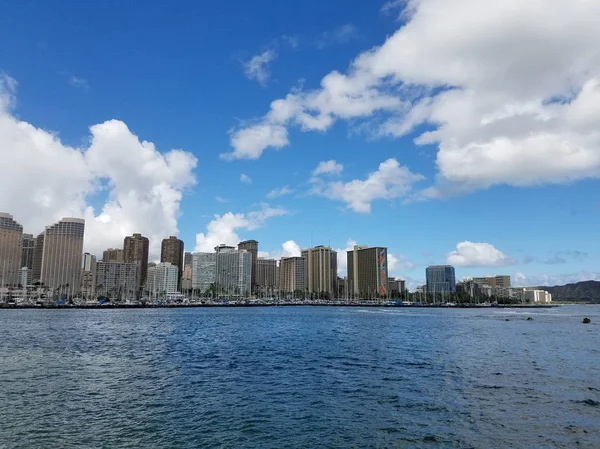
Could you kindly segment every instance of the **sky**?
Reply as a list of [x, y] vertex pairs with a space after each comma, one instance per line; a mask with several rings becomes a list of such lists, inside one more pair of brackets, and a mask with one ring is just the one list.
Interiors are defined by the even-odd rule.
[[150, 238], [151, 258], [159, 258], [160, 239], [178, 234], [188, 251], [209, 251], [218, 244], [256, 238], [263, 257], [296, 256], [302, 248], [323, 244], [339, 251], [339, 275], [345, 275], [345, 251], [355, 244], [388, 247], [390, 275], [399, 276], [412, 288], [423, 283], [427, 265], [451, 263], [458, 277], [510, 274], [514, 285], [553, 285], [600, 278], [600, 27], [600, 2], [568, 0], [482, 2], [477, 0], [327, 1], [306, 0], [237, 2], [149, 1], [0, 1], [0, 211], [9, 212], [33, 235], [66, 215], [86, 218], [85, 250], [101, 256], [102, 249], [122, 245], [123, 236], [139, 231]]

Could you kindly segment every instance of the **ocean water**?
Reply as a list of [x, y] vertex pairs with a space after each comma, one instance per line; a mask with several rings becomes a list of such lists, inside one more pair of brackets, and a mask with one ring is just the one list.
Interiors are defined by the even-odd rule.
[[[600, 306], [567, 306], [550, 309], [505, 310], [385, 309], [317, 307], [102, 310], [0, 310], [0, 448], [335, 448], [600, 448]], [[585, 315], [593, 320], [588, 326], [581, 323]]]

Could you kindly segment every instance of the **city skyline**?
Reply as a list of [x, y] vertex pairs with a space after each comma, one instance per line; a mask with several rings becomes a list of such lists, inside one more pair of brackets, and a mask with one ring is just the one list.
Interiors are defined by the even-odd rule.
[[[600, 146], [592, 129], [600, 114], [585, 104], [595, 104], [600, 73], [593, 44], [598, 31], [586, 21], [600, 6], [572, 7], [559, 14], [539, 3], [513, 8], [507, 1], [487, 9], [467, 0], [450, 9], [440, 0], [418, 0], [404, 13], [401, 2], [357, 2], [353, 3], [308, 1], [300, 5], [239, 5], [239, 14], [231, 15], [214, 5], [183, 2], [184, 18], [168, 7], [141, 9], [122, 4], [121, 13], [132, 21], [114, 23], [114, 33], [107, 38], [100, 25], [114, 16], [85, 4], [36, 5], [39, 15], [9, 4], [0, 22], [6, 40], [22, 43], [8, 48], [0, 61], [0, 156], [9, 168], [0, 180], [0, 210], [12, 213], [25, 230], [37, 237], [45, 226], [69, 215], [86, 219], [85, 250], [99, 257], [102, 250], [121, 245], [124, 237], [138, 232], [150, 239], [149, 260], [160, 260], [160, 240], [175, 234], [188, 250], [207, 251], [222, 243], [232, 246], [252, 238], [262, 243], [259, 256], [298, 255], [298, 249], [323, 244], [337, 251], [339, 272], [345, 271], [346, 251], [355, 245], [387, 244], [389, 276], [404, 278], [411, 287], [425, 283], [425, 266], [454, 264], [457, 276], [488, 276], [499, 270], [511, 275], [515, 285], [551, 285], [600, 278], [600, 245], [595, 224], [600, 220], [600, 204], [594, 192], [600, 187]], [[503, 27], [539, 16], [544, 25], [509, 31]], [[442, 11], [452, 27], [442, 26], [434, 10]], [[460, 29], [465, 40], [454, 40], [451, 29]], [[148, 27], [160, 31], [139, 39]], [[474, 23], [485, 23], [486, 34]], [[466, 20], [476, 13], [479, 21]]]

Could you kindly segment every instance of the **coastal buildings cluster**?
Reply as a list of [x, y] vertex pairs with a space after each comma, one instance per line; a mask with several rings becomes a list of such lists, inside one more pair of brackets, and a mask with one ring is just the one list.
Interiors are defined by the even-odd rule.
[[338, 254], [332, 248], [321, 245], [305, 249], [297, 257], [283, 257], [279, 260], [259, 257], [257, 240], [241, 241], [237, 246], [219, 245], [211, 252], [185, 252], [183, 241], [174, 236], [162, 239], [160, 261], [149, 261], [149, 238], [137, 233], [125, 237], [122, 247], [104, 249], [100, 260], [96, 255], [83, 252], [85, 228], [85, 220], [80, 218], [65, 218], [48, 226], [36, 236], [23, 232], [23, 227], [9, 213], [0, 213], [0, 301], [26, 297], [50, 301], [175, 301], [228, 298], [271, 298], [325, 300], [348, 299], [373, 300], [392, 299], [401, 301], [416, 300], [427, 302], [446, 303], [458, 300], [481, 302], [500, 299], [520, 303], [550, 303], [551, 296], [542, 290], [511, 287], [509, 276], [503, 275], [486, 278], [466, 278], [456, 283], [454, 267], [447, 265], [426, 267], [427, 283], [410, 296], [404, 280], [388, 276], [388, 255], [386, 246], [356, 246], [346, 254], [347, 276], [338, 277]]

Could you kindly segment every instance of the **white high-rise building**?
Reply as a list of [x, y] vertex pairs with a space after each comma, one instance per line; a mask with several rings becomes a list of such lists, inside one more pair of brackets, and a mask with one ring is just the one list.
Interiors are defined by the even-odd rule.
[[80, 291], [81, 283], [81, 270], [85, 224], [85, 220], [78, 218], [64, 218], [58, 222], [45, 228], [43, 240], [41, 267], [41, 282], [59, 295], [67, 295], [76, 294]]
[[15, 286], [19, 284], [20, 280], [20, 273], [22, 253], [22, 243], [23, 227], [13, 219], [12, 215], [0, 212], [0, 286]]
[[524, 303], [537, 304], [543, 304], [552, 302], [552, 295], [548, 292], [544, 290], [530, 289], [526, 288], [523, 292], [522, 300]]
[[192, 288], [199, 291], [202, 294], [209, 290], [211, 285], [212, 284], [216, 283], [216, 253], [194, 253], [192, 257]]
[[149, 266], [147, 272], [147, 277], [146, 288], [151, 298], [166, 298], [168, 294], [178, 292], [179, 267], [168, 262], [162, 262], [153, 266]]
[[215, 248], [216, 252], [216, 277], [218, 292], [224, 294], [229, 294], [245, 296], [250, 294], [251, 290], [252, 254], [246, 250], [239, 250], [223, 245], [221, 245]]
[[28, 286], [32, 285], [32, 277], [33, 273], [31, 269], [25, 266], [20, 269], [20, 280], [19, 282], [22, 287], [22, 288], [26, 288]]

